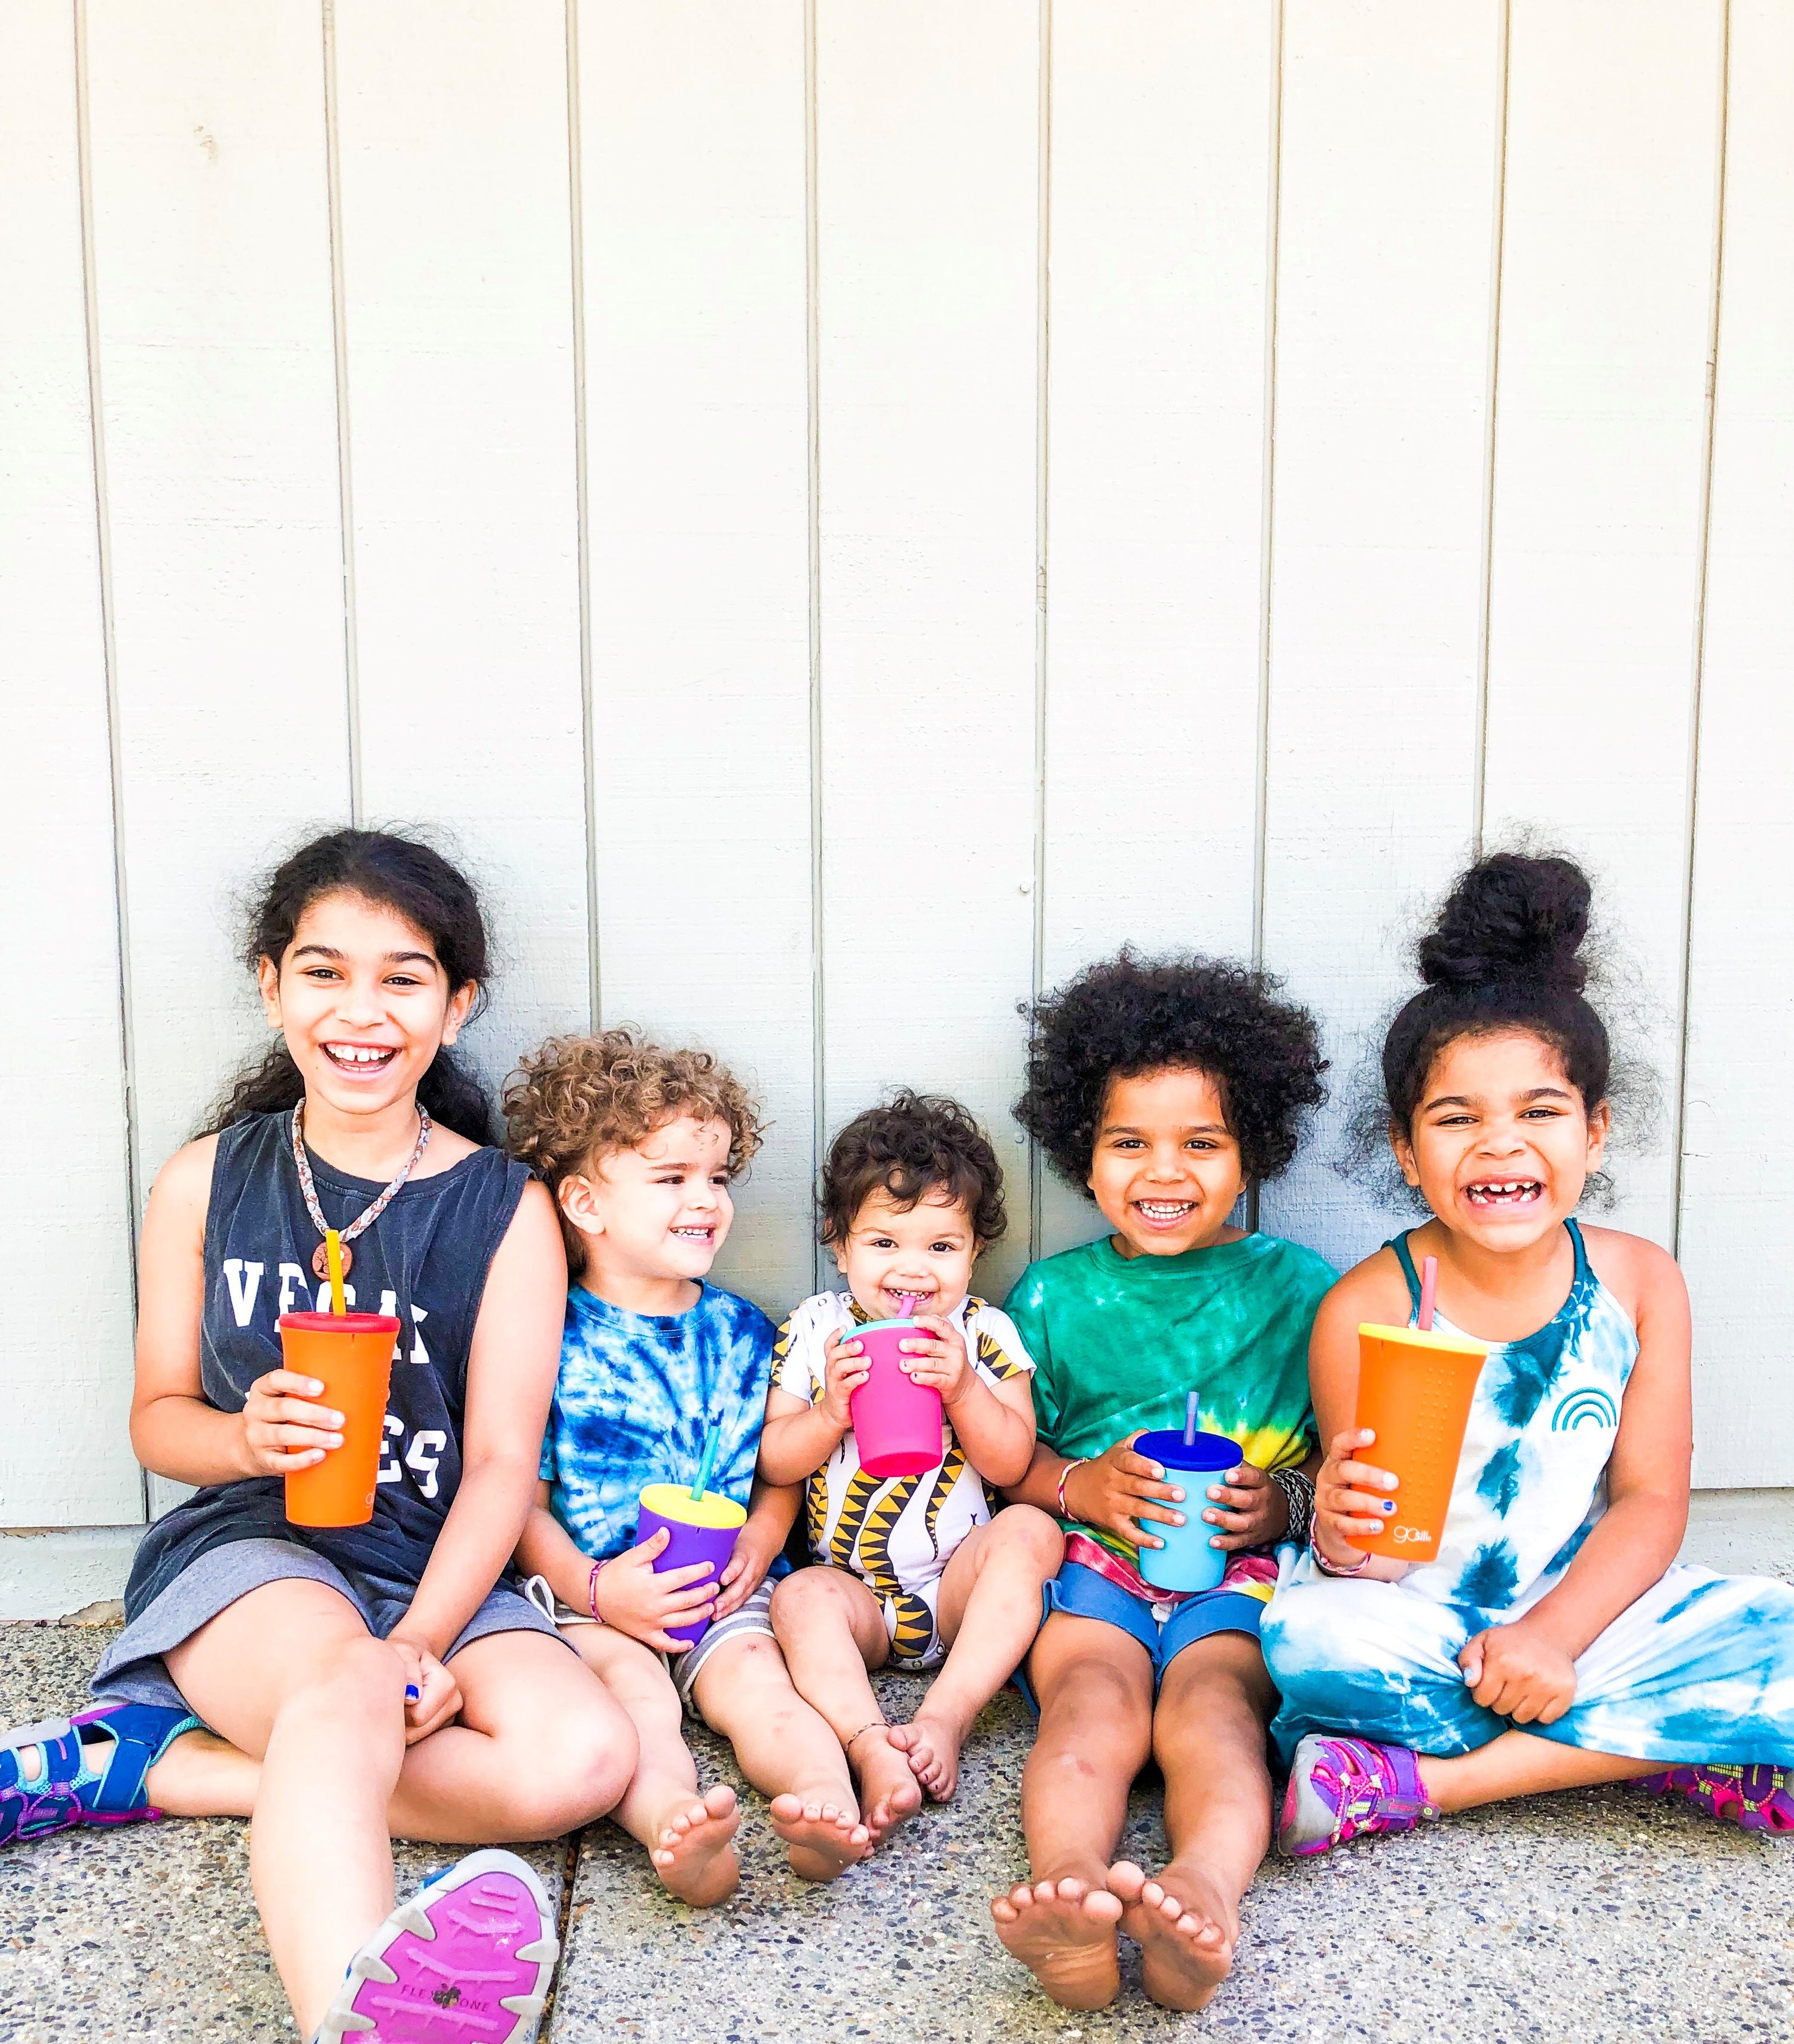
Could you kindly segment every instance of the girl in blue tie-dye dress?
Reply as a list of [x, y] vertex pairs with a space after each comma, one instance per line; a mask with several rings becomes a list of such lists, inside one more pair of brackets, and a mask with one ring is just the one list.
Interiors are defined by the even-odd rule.
[[[1263, 1618], [1265, 1658], [1283, 1699], [1273, 1733], [1291, 1767], [1279, 1842], [1298, 1855], [1514, 1795], [1629, 1779], [1765, 1833], [1794, 1833], [1794, 1586], [1673, 1564], [1685, 1526], [1691, 1440], [1688, 1301], [1673, 1260], [1644, 1239], [1572, 1220], [1609, 1131], [1608, 1034], [1582, 993], [1589, 885], [1568, 862], [1500, 855], [1482, 861], [1462, 878], [1419, 956], [1428, 986], [1396, 1016], [1382, 1057], [1391, 1139], [1401, 1169], [1435, 1217], [1354, 1268], [1323, 1303], [1310, 1347], [1313, 1400], [1329, 1455], [1318, 1481], [1312, 1543]], [[1488, 1343], [1437, 1558], [1408, 1566], [1351, 1546], [1393, 1508], [1396, 1477], [1376, 1466], [1373, 1434], [1352, 1430], [1359, 1324], [1411, 1324], [1419, 1299], [1418, 1259], [1439, 1259], [1438, 1328]]]

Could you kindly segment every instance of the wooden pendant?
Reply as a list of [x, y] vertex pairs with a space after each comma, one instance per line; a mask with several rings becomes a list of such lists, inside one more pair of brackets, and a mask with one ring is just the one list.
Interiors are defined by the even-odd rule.
[[[328, 1265], [325, 1243], [320, 1242], [314, 1251], [311, 1261], [311, 1266], [315, 1276], [321, 1281], [327, 1280], [328, 1276]], [[348, 1276], [353, 1266], [353, 1254], [349, 1243], [345, 1241], [340, 1244], [341, 1266], [344, 1278]]]

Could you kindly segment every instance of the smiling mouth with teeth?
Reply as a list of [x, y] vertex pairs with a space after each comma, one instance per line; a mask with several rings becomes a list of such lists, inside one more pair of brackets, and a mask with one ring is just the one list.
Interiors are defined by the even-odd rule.
[[1543, 1189], [1541, 1182], [1527, 1179], [1503, 1181], [1485, 1181], [1467, 1186], [1465, 1195], [1470, 1203], [1481, 1206], [1511, 1205], [1526, 1203], [1541, 1196]]
[[1191, 1201], [1179, 1201], [1147, 1200], [1143, 1199], [1134, 1202], [1139, 1211], [1148, 1220], [1160, 1222], [1170, 1222], [1182, 1219], [1195, 1211], [1196, 1203]]
[[397, 1047], [328, 1043], [321, 1045], [325, 1055], [333, 1064], [347, 1070], [374, 1070], [389, 1064], [398, 1055]]

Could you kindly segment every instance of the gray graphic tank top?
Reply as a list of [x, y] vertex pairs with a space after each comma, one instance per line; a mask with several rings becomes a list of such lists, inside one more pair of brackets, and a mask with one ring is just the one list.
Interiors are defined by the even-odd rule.
[[[371, 1608], [409, 1603], [459, 1487], [467, 1357], [489, 1269], [528, 1181], [525, 1167], [483, 1147], [444, 1173], [406, 1183], [373, 1226], [355, 1241], [348, 1291], [351, 1305], [400, 1319], [373, 1517], [365, 1527], [325, 1529], [294, 1527], [285, 1520], [282, 1479], [259, 1477], [206, 1488], [152, 1525], [138, 1549], [124, 1600], [132, 1621], [203, 1554], [240, 1540], [273, 1539], [305, 1546], [334, 1562]], [[233, 1125], [218, 1138], [204, 1239], [201, 1375], [205, 1399], [219, 1411], [240, 1412], [252, 1384], [282, 1362], [276, 1320], [287, 1311], [328, 1309], [328, 1286], [313, 1277], [312, 1258], [321, 1237], [305, 1207], [290, 1141], [290, 1114], [265, 1114]], [[384, 1187], [350, 1177], [309, 1152], [321, 1208], [331, 1226], [346, 1228]]]

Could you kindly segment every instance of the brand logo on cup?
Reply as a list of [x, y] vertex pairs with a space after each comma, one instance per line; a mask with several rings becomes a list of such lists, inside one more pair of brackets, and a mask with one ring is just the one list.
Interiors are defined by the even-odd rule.
[[1396, 1543], [1403, 1543], [1430, 1540], [1434, 1537], [1430, 1529], [1397, 1523], [1392, 1528], [1393, 1538]]

